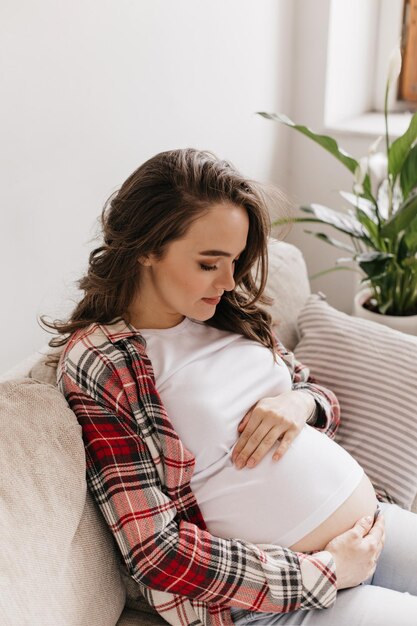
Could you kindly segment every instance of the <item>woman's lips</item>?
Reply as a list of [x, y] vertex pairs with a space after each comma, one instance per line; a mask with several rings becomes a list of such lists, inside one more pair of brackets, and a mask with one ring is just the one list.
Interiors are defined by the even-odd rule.
[[216, 305], [220, 302], [221, 297], [216, 297], [214, 298], [202, 298], [203, 301], [208, 304], [211, 305], [215, 306]]

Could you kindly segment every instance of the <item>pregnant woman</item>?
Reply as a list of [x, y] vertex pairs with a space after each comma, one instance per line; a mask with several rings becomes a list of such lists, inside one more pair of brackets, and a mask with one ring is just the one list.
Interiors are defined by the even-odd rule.
[[103, 243], [90, 254], [88, 272], [79, 282], [84, 295], [67, 321], [48, 324], [63, 335], [50, 343], [65, 346], [59, 363], [58, 383], [81, 424], [86, 453], [88, 485], [115, 539], [129, 571], [150, 603], [173, 625], [290, 624], [414, 624], [417, 607], [417, 516], [394, 505], [378, 502], [371, 483], [355, 460], [332, 440], [339, 421], [339, 407], [334, 395], [311, 379], [307, 370], [273, 336], [270, 316], [260, 308], [267, 272], [268, 207], [262, 186], [242, 177], [230, 164], [204, 152], [188, 149], [160, 153], [139, 167], [110, 200], [102, 215]]
[[[196, 460], [191, 486], [208, 528], [212, 534], [225, 538], [236, 537], [257, 543], [272, 543], [300, 551], [322, 550], [331, 539], [352, 527], [358, 519], [376, 513], [377, 501], [372, 485], [360, 466], [349, 454], [325, 435], [306, 424], [281, 460], [275, 463], [269, 454], [252, 469], [238, 470], [231, 460], [241, 419], [260, 398], [273, 398], [282, 394], [291, 402], [292, 382], [288, 367], [279, 356], [273, 357], [269, 349], [257, 342], [237, 334], [216, 329], [185, 317], [180, 323], [172, 327], [139, 330], [146, 341], [148, 355], [153, 367], [157, 388], [163, 403], [183, 444], [192, 452]], [[201, 228], [205, 237], [209, 227], [203, 218], [191, 227], [190, 235]], [[200, 240], [196, 248], [206, 249]]]

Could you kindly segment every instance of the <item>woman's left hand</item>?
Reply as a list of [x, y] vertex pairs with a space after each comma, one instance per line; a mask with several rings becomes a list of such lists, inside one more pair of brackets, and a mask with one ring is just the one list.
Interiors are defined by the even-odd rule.
[[292, 442], [302, 430], [308, 418], [314, 410], [315, 402], [312, 395], [303, 391], [293, 390], [283, 393], [276, 397], [265, 398], [259, 401], [244, 417], [237, 428], [240, 435], [232, 453], [232, 461], [238, 469], [245, 467], [251, 468], [256, 466], [259, 462], [277, 442], [280, 442], [273, 455], [273, 460], [279, 460], [289, 448]]

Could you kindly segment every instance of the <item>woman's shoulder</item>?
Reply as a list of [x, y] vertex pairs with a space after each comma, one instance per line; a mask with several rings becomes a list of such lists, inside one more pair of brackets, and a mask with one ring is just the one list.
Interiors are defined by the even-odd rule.
[[74, 332], [69, 339], [62, 353], [60, 363], [63, 368], [67, 365], [78, 366], [81, 362], [84, 368], [90, 368], [100, 361], [107, 366], [114, 364], [120, 363], [121, 355], [125, 350], [126, 341], [130, 340], [139, 355], [145, 355], [145, 347], [146, 343], [140, 333], [120, 318], [109, 323], [105, 324], [96, 322]]

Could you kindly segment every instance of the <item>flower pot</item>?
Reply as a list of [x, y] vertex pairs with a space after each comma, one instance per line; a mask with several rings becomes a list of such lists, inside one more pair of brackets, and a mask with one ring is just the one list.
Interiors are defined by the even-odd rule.
[[373, 321], [387, 326], [394, 329], [413, 335], [417, 335], [417, 315], [402, 316], [384, 315], [366, 309], [363, 305], [371, 295], [371, 291], [367, 288], [361, 290], [356, 294], [354, 299], [353, 314], [354, 316]]

